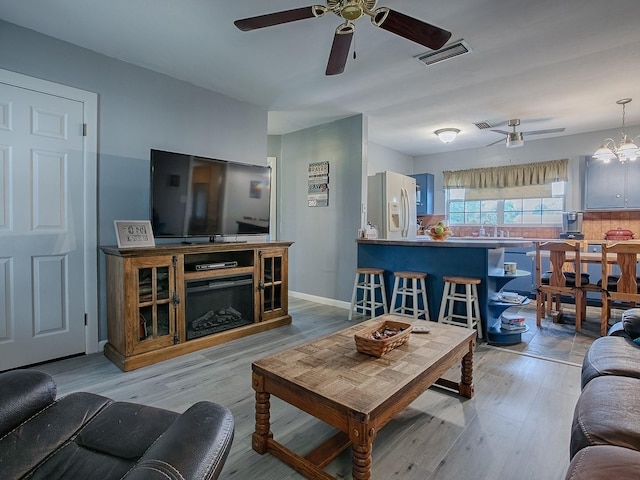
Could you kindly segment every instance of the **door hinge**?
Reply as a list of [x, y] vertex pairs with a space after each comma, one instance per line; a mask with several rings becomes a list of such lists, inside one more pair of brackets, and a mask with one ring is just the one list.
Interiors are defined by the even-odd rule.
[[86, 312], [84, 315], [84, 325], [87, 326], [88, 326], [88, 315]]
[[82, 136], [85, 137], [87, 136], [87, 124], [85, 123], [83, 123], [82, 130]]

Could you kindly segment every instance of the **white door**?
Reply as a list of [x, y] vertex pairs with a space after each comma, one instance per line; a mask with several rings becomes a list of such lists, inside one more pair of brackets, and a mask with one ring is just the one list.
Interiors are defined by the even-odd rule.
[[84, 112], [82, 102], [0, 82], [0, 370], [41, 362], [87, 351], [85, 324], [86, 298], [85, 239], [85, 157], [83, 135]]

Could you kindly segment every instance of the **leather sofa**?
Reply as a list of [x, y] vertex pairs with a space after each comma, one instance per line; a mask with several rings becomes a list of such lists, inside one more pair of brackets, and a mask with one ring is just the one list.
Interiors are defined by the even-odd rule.
[[117, 402], [97, 394], [78, 392], [56, 399], [56, 386], [52, 378], [45, 373], [32, 370], [15, 370], [0, 374], [0, 476], [4, 479], [125, 479], [129, 480], [180, 479], [214, 479], [218, 477], [231, 448], [234, 432], [234, 418], [226, 407], [210, 402], [200, 401], [181, 414], [158, 408], [125, 402]]
[[570, 452], [571, 462], [565, 480], [612, 480], [640, 478], [640, 394], [640, 309], [630, 309], [623, 313], [622, 321], [611, 327], [607, 336], [596, 339], [590, 347], [583, 360], [581, 379], [581, 393], [575, 408], [571, 431]]

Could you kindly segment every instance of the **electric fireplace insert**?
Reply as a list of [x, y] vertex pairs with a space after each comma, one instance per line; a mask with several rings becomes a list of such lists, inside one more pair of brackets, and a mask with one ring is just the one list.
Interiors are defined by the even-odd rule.
[[186, 339], [190, 340], [246, 325], [252, 324], [254, 307], [253, 302], [253, 275], [249, 273], [224, 276], [201, 280], [191, 280], [186, 282]]

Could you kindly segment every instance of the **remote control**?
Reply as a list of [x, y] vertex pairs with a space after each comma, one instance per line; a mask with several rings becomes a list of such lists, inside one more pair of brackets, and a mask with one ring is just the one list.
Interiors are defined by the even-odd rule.
[[413, 326], [412, 328], [412, 332], [417, 333], [428, 333], [430, 332], [430, 328], [427, 326], [419, 325], [417, 326]]

